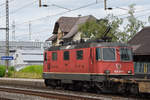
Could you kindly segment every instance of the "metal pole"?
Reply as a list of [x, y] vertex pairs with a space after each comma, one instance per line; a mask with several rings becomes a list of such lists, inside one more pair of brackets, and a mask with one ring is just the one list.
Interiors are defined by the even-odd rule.
[[29, 40], [31, 40], [31, 22], [29, 20]]
[[12, 40], [15, 41], [15, 36], [16, 38], [15, 33], [15, 21], [13, 21], [12, 26]]
[[41, 0], [39, 0], [39, 7], [43, 6], [41, 4]]
[[107, 7], [106, 0], [104, 0], [104, 10], [107, 10]]
[[[9, 2], [10, 1], [6, 0], [6, 56], [9, 56]], [[6, 75], [8, 75], [8, 72], [9, 60], [7, 60], [5, 61], [6, 65]]]

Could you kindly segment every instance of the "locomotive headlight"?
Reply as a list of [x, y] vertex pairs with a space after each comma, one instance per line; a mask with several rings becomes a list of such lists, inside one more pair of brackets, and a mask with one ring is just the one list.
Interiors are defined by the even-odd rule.
[[132, 74], [132, 70], [130, 70], [129, 69], [128, 74]]
[[110, 74], [110, 70], [105, 70], [104, 73], [106, 74]]

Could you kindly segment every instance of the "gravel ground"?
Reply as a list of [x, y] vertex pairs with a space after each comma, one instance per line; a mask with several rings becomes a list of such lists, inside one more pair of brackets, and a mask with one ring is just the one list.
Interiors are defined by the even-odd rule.
[[[21, 94], [11, 93], [5, 92], [1, 92], [0, 90], [0, 100], [59, 100], [57, 99], [53, 99], [47, 98], [36, 96], [27, 95]], [[104, 97], [101, 97], [100, 100], [145, 100], [143, 99], [138, 99], [138, 98], [136, 99], [130, 98], [131, 99], [127, 98], [123, 98], [121, 97], [122, 98], [118, 97], [113, 98], [115, 97], [110, 98], [109, 96], [107, 97], [108, 96]], [[5, 98], [6, 99], [1, 99], [1, 98]]]
[[18, 94], [12, 93], [2, 92], [0, 91], [0, 100], [4, 100], [2, 99], [1, 98], [5, 98], [11, 100], [58, 100], [56, 99], [51, 99], [40, 97], [27, 95], [22, 94]]

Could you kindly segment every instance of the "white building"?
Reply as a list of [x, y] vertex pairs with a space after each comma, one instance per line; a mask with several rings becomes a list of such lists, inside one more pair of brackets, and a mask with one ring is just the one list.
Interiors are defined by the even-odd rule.
[[[18, 41], [10, 41], [9, 44], [10, 56], [13, 56], [14, 58], [14, 60], [10, 60], [9, 62], [9, 66], [14, 66], [18, 68], [19, 68], [29, 65], [39, 65], [43, 64], [43, 56], [44, 48], [48, 47], [51, 44], [47, 43], [41, 42], [36, 42], [28, 41], [30, 42]], [[5, 41], [0, 41], [0, 58], [3, 56], [5, 56], [6, 47], [5, 45]], [[4, 65], [5, 63], [5, 61], [0, 59], [0, 64], [0, 65]]]
[[44, 50], [18, 50], [13, 54], [14, 60], [10, 61], [11, 65], [16, 67], [17, 71], [18, 70], [26, 66], [31, 65], [43, 65], [43, 54]]

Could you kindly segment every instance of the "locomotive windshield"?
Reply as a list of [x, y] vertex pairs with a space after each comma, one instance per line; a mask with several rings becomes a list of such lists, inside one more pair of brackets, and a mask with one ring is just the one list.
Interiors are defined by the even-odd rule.
[[115, 48], [103, 48], [103, 60], [112, 61], [114, 61], [116, 58]]
[[[115, 61], [116, 59], [116, 53], [114, 52], [116, 52], [115, 48], [96, 48], [96, 60], [100, 60], [109, 61]], [[101, 55], [101, 53], [102, 53], [102, 54]]]
[[120, 48], [120, 57], [121, 61], [131, 61], [132, 59], [132, 54], [131, 49], [127, 48]]

